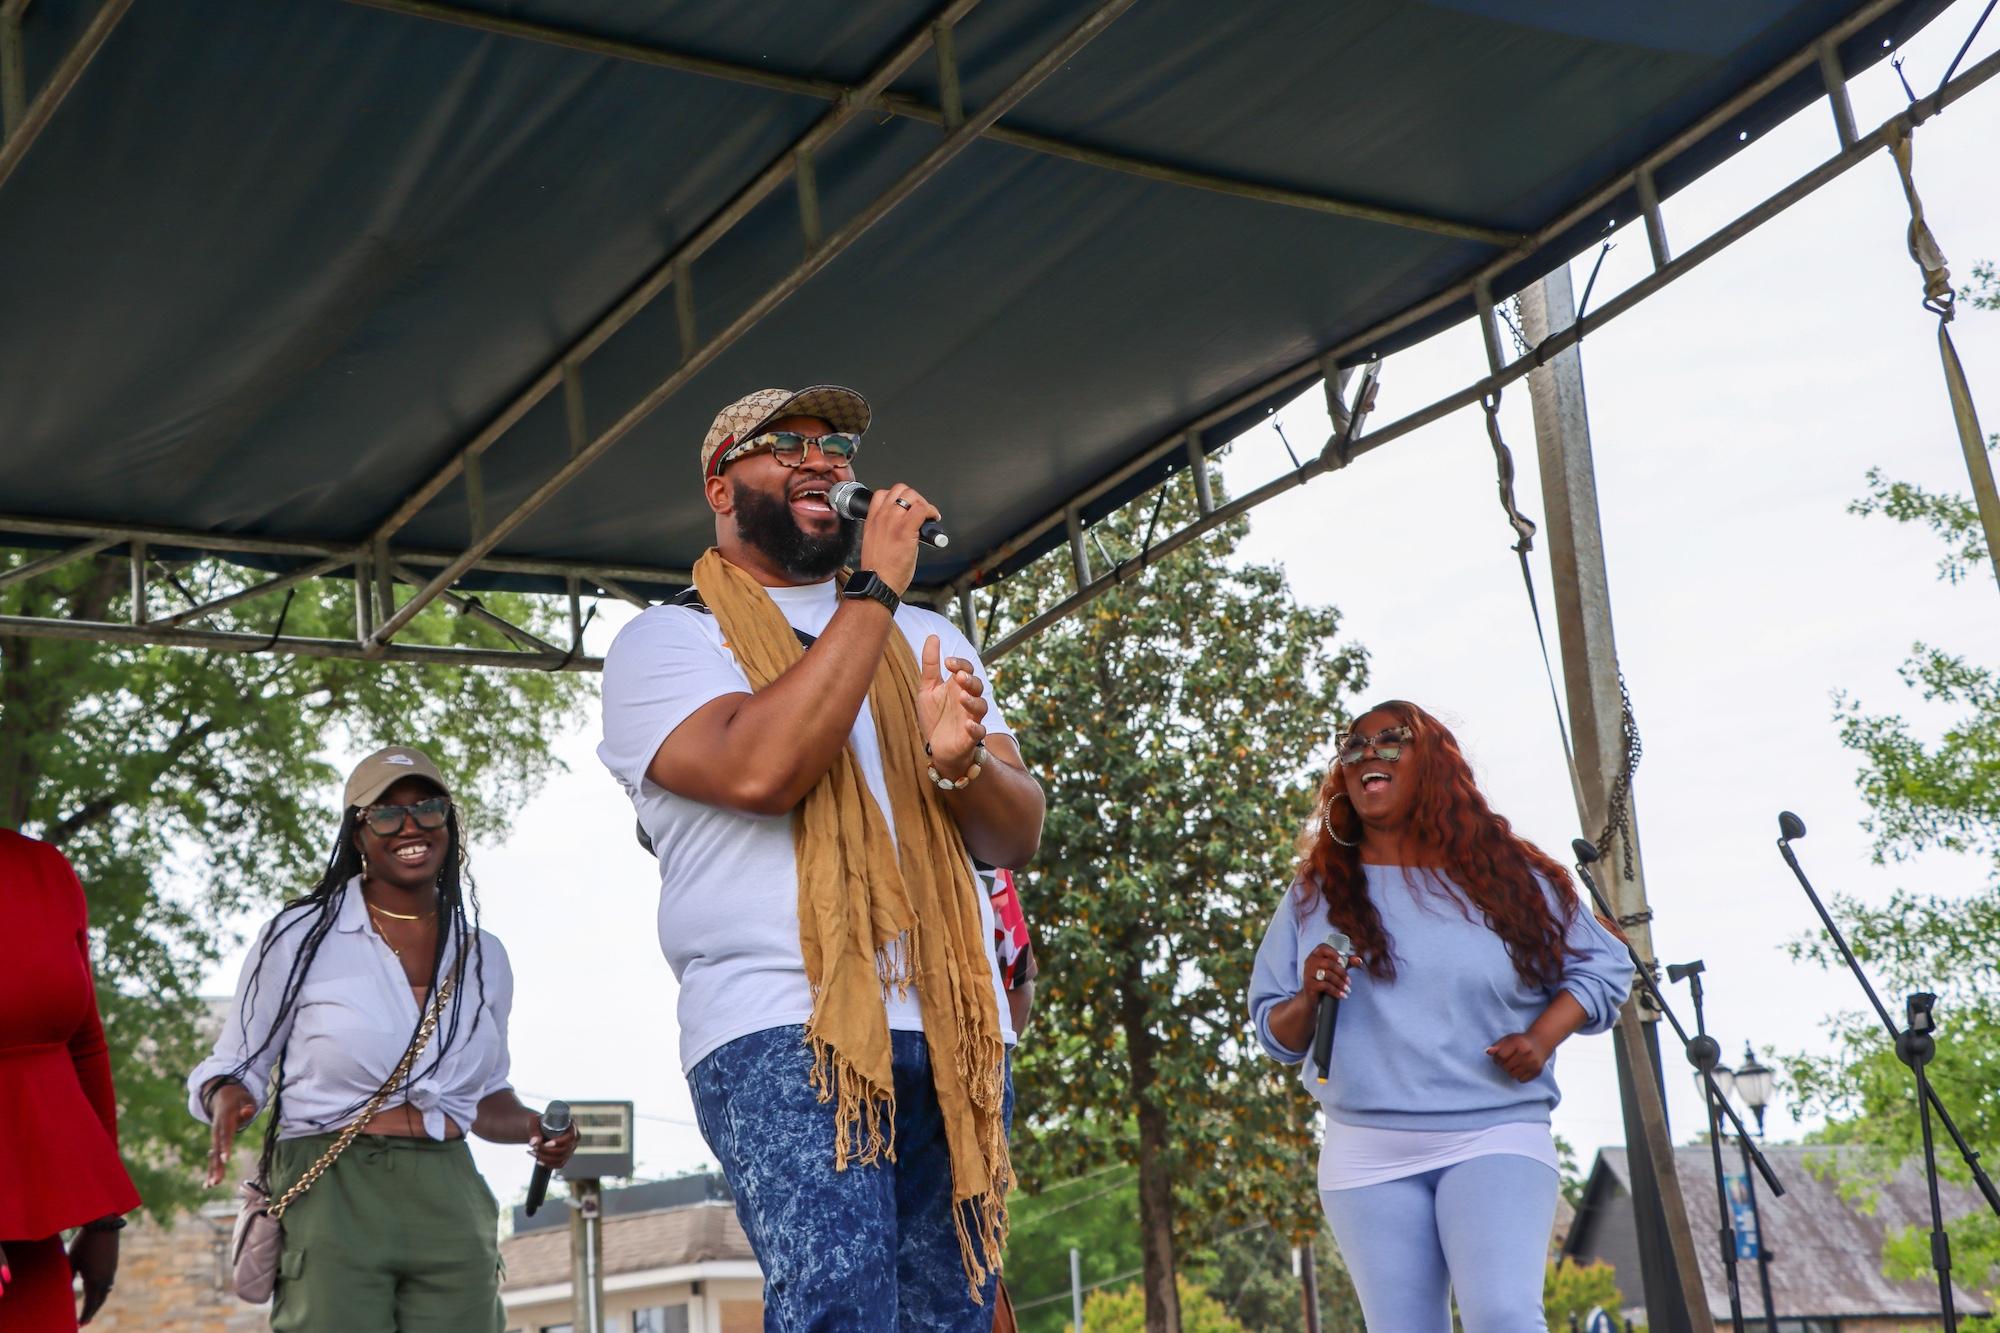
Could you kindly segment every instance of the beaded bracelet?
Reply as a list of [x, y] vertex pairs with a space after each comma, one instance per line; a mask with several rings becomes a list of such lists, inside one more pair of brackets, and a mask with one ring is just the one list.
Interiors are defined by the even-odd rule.
[[[982, 741], [975, 746], [972, 765], [963, 777], [955, 781], [942, 777], [934, 765], [927, 765], [927, 774], [930, 780], [942, 790], [951, 791], [962, 790], [978, 777], [984, 765], [990, 761], [986, 748]], [[927, 758], [931, 757], [931, 745], [926, 741], [925, 750]]]

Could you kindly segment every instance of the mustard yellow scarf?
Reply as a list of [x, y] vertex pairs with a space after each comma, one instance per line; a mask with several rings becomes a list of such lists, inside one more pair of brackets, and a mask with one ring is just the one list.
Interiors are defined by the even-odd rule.
[[[797, 807], [794, 818], [801, 951], [814, 1002], [806, 1036], [814, 1060], [810, 1080], [821, 1101], [835, 1102], [834, 1168], [893, 1160], [894, 1087], [884, 997], [916, 988], [950, 1155], [955, 1222], [968, 1282], [976, 1297], [986, 1277], [999, 1269], [1011, 1172], [1002, 1118], [1004, 1046], [987, 958], [988, 947], [963, 838], [925, 775], [926, 759], [917, 706], [920, 672], [903, 634], [892, 631], [868, 691], [896, 833], [893, 839], [849, 746]], [[711, 548], [694, 567], [695, 584], [754, 690], [770, 685], [804, 654], [781, 610], [756, 580]]]

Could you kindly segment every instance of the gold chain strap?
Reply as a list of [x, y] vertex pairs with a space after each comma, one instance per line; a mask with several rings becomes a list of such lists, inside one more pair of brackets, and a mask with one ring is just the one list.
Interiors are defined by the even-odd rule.
[[341, 1132], [340, 1136], [285, 1194], [267, 1209], [268, 1216], [279, 1221], [287, 1208], [325, 1172], [380, 1110], [383, 1103], [403, 1083], [433, 1035], [456, 982], [455, 975], [443, 982], [415, 1038], [392, 1075], [355, 1120]]

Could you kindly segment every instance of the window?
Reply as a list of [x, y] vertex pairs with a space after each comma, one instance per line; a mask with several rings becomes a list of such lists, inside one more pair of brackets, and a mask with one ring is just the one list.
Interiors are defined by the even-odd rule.
[[683, 1304], [648, 1308], [635, 1311], [632, 1317], [632, 1333], [688, 1333], [690, 1326], [689, 1308]]

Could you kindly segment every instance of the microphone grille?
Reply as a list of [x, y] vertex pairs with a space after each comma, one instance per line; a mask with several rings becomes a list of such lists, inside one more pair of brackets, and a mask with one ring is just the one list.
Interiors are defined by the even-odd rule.
[[828, 503], [842, 517], [856, 521], [863, 517], [862, 508], [870, 493], [866, 487], [854, 480], [844, 480], [835, 483], [829, 488]]
[[1786, 840], [1803, 838], [1806, 833], [1806, 828], [1801, 818], [1790, 811], [1782, 811], [1779, 816], [1779, 823], [1782, 837]]
[[571, 1108], [565, 1101], [555, 1100], [548, 1103], [541, 1117], [542, 1126], [548, 1132], [558, 1134], [565, 1132], [570, 1128], [572, 1117]]
[[1327, 940], [1328, 945], [1344, 957], [1352, 953], [1352, 944], [1350, 938], [1342, 931], [1335, 929], [1330, 931]]
[[1585, 865], [1593, 863], [1600, 859], [1601, 854], [1595, 845], [1587, 839], [1577, 838], [1572, 841], [1572, 852], [1578, 862]]

